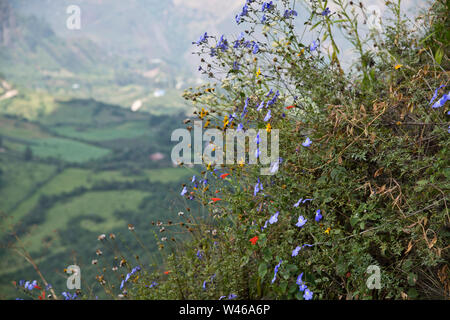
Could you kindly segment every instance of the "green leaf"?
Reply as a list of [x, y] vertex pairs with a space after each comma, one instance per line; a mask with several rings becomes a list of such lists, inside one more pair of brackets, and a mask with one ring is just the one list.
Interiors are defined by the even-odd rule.
[[436, 51], [435, 56], [435, 61], [439, 64], [441, 64], [444, 53], [442, 49], [443, 48], [440, 48]]
[[410, 288], [407, 293], [408, 297], [414, 299], [418, 297], [419, 296], [418, 291], [414, 288]]
[[261, 279], [265, 278], [264, 277], [267, 273], [268, 267], [266, 263], [264, 262], [263, 262], [259, 265], [258, 269], [258, 273]]

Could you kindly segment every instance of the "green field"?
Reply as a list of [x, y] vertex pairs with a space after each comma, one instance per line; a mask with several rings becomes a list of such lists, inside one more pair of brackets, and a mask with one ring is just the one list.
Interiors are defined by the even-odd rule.
[[32, 140], [31, 149], [36, 156], [44, 158], [58, 158], [65, 161], [79, 163], [100, 158], [109, 154], [109, 150], [97, 147], [76, 141], [67, 139], [55, 138], [47, 138], [49, 139]]
[[100, 128], [87, 128], [72, 126], [52, 127], [52, 131], [63, 136], [80, 139], [88, 141], [104, 141], [120, 139], [130, 139], [142, 136], [151, 136], [151, 131], [147, 123], [134, 121], [136, 122], [125, 123], [117, 125]]

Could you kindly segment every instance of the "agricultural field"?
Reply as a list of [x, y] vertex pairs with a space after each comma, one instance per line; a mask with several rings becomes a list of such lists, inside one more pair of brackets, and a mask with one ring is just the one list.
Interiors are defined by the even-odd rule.
[[[16, 243], [10, 232], [14, 231], [32, 256], [54, 283], [62, 280], [55, 270], [61, 270], [69, 264], [74, 255], [91, 258], [98, 234], [114, 232], [118, 234], [125, 232], [128, 223], [139, 223], [150, 228], [150, 219], [158, 219], [172, 210], [176, 213], [181, 204], [172, 201], [179, 192], [181, 182], [193, 174], [193, 170], [173, 167], [170, 158], [170, 133], [181, 121], [184, 115], [170, 119], [166, 116], [154, 116], [144, 113], [131, 111], [91, 100], [63, 100], [55, 102], [54, 109], [48, 112], [35, 113], [31, 116], [6, 113], [0, 116], [0, 211], [2, 215], [0, 222], [0, 237], [4, 249], [0, 249], [0, 290], [7, 298], [14, 294], [9, 282], [23, 278], [36, 278], [35, 272], [22, 257], [15, 255], [13, 250], [7, 248]], [[150, 232], [146, 239], [153, 251], [156, 247], [155, 240]], [[156, 151], [164, 155], [161, 160], [152, 160], [148, 157]], [[0, 114], [6, 110], [5, 105], [0, 104]], [[125, 233], [123, 240], [128, 239]]]

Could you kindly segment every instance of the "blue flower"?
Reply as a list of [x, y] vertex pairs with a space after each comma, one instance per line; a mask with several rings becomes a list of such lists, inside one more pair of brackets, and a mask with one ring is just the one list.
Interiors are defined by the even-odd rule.
[[311, 300], [313, 296], [313, 292], [312, 292], [308, 289], [306, 288], [303, 296], [305, 300]]
[[259, 106], [258, 106], [256, 110], [259, 111], [264, 107], [264, 101], [262, 101]]
[[207, 42], [207, 38], [208, 38], [207, 32], [205, 32], [200, 38], [197, 42], [194, 42], [198, 45], [202, 45], [200, 44]]
[[202, 259], [203, 258], [203, 254], [201, 250], [198, 250], [196, 254], [196, 256], [200, 259]]
[[243, 130], [243, 125], [241, 122], [237, 127], [236, 131], [238, 132]]
[[310, 46], [310, 50], [311, 52], [315, 51], [318, 47], [319, 46], [319, 42], [315, 40], [314, 40]]
[[302, 146], [307, 147], [309, 147], [312, 143], [312, 142], [309, 137], [306, 137], [305, 143], [304, 141], [302, 144]]
[[315, 217], [315, 221], [318, 222], [322, 219], [323, 216], [321, 215], [321, 211], [319, 208], [316, 212]]
[[234, 294], [230, 294], [228, 297], [229, 301], [230, 300], [234, 299], [238, 296]]
[[256, 194], [262, 190], [263, 190], [263, 186], [262, 183], [261, 183], [259, 178], [258, 177], [258, 182], [255, 184], [254, 189], [254, 196], [256, 196]]
[[301, 285], [303, 284], [302, 278], [303, 276], [303, 272], [297, 277], [296, 284], [300, 286]]
[[241, 117], [242, 118], [247, 114], [247, 110], [249, 102], [249, 98], [246, 98], [245, 103]]
[[269, 121], [269, 120], [271, 117], [271, 110], [268, 110], [268, 111], [264, 119], [265, 122]]
[[279, 169], [279, 160], [274, 162], [273, 162], [270, 169], [270, 173], [275, 174]]
[[196, 181], [196, 177], [195, 174], [192, 178], [191, 182], [194, 183]]
[[299, 285], [299, 291], [303, 291], [302, 292], [306, 290], [307, 288], [307, 286], [306, 285], [302, 283], [302, 284]]
[[258, 145], [259, 145], [261, 141], [260, 137], [259, 132], [258, 132], [254, 140], [254, 142]]
[[278, 222], [279, 211], [278, 213], [278, 211], [267, 221], [271, 224], [275, 224], [274, 223]]
[[180, 192], [181, 196], [183, 196], [188, 192], [186, 187], [184, 187], [181, 193]]
[[269, 10], [273, 8], [273, 1], [269, 1], [271, 2], [264, 2], [262, 6], [262, 12], [266, 11], [264, 10]]
[[301, 214], [298, 219], [298, 223], [297, 221], [296, 226], [301, 228], [302, 227], [306, 224], [307, 220], [308, 219], [305, 219]]
[[448, 93], [443, 95], [440, 100], [439, 100], [431, 107], [434, 108], [439, 108], [443, 106], [444, 106], [444, 105], [450, 98], [450, 92]]
[[238, 71], [240, 68], [240, 66], [238, 62], [236, 61], [234, 61], [233, 66], [233, 70]]
[[298, 246], [292, 251], [292, 255], [293, 257], [298, 255], [298, 254], [301, 249], [301, 248], [302, 247]]
[[270, 90], [266, 96], [266, 98], [273, 94], [273, 90], [271, 88]]
[[276, 281], [278, 270], [282, 263], [282, 260], [280, 260], [278, 264], [275, 267], [274, 272], [274, 276], [271, 282], [272, 284]]
[[331, 12], [329, 8], [327, 7], [321, 14], [322, 16], [326, 16], [330, 14]]
[[307, 201], [311, 201], [314, 199], [304, 199], [303, 201], [303, 198], [300, 198], [296, 204], [294, 204], [294, 207], [298, 207], [301, 203], [305, 203]]
[[296, 16], [299, 14], [294, 10], [285, 10], [284, 14], [284, 18], [288, 18], [292, 16]]
[[438, 91], [442, 88], [446, 86], [444, 85], [442, 85], [436, 89], [432, 98], [429, 103], [431, 105], [437, 97], [438, 95]]
[[257, 43], [256, 42], [253, 44], [253, 48], [252, 53], [255, 54], [259, 52], [259, 47]]
[[267, 19], [265, 14], [264, 14], [261, 19], [261, 23], [264, 23]]
[[77, 294], [75, 292], [72, 296], [69, 292], [62, 292], [62, 294], [65, 298], [65, 300], [75, 300], [77, 298]]
[[224, 35], [222, 35], [220, 39], [218, 44], [217, 44], [216, 48], [220, 48], [223, 52], [224, 51], [228, 49], [228, 42], [224, 37]]
[[153, 281], [149, 287], [150, 288], [152, 288], [158, 285], [158, 283]]

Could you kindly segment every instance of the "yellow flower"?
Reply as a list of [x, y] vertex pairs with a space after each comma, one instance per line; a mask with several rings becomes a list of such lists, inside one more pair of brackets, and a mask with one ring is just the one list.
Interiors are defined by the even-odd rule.
[[228, 116], [225, 116], [223, 121], [224, 129], [229, 123], [229, 121]]
[[324, 232], [325, 234], [329, 234], [331, 229], [329, 226]]
[[200, 114], [200, 119], [204, 119], [202, 118], [205, 117], [207, 113], [204, 108], [202, 108]]
[[256, 71], [256, 75], [257, 79], [261, 74], [261, 71], [259, 67], [257, 73]]
[[210, 122], [211, 121], [207, 120], [204, 126], [204, 128], [207, 128], [209, 126]]
[[245, 162], [243, 158], [241, 158], [241, 160], [239, 162], [240, 167], [243, 167], [245, 163]]
[[402, 64], [398, 64], [394, 66], [394, 69], [397, 70], [401, 68], [402, 67], [404, 66]]
[[305, 51], [305, 50], [303, 47], [300, 52], [299, 54], [298, 52], [298, 56], [301, 56]]
[[271, 132], [271, 128], [272, 128], [270, 123], [268, 123], [266, 127], [266, 130], [269, 134]]

